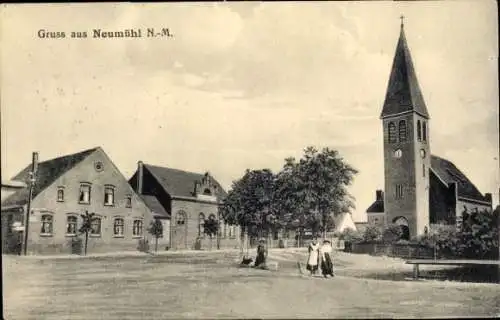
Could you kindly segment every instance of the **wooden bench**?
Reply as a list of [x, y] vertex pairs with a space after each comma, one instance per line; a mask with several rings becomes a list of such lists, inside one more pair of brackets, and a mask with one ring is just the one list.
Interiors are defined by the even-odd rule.
[[427, 259], [415, 259], [406, 261], [407, 264], [413, 264], [413, 278], [416, 280], [419, 276], [419, 265], [450, 265], [457, 266], [478, 265], [495, 265], [500, 266], [500, 260], [469, 260], [465, 259], [461, 260], [451, 260], [439, 259], [435, 260]]

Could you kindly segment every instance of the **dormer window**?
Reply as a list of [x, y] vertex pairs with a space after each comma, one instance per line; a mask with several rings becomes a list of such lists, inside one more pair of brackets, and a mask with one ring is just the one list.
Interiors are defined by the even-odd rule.
[[210, 195], [208, 196], [212, 195], [212, 193], [210, 189], [206, 188], [205, 190], [204, 188], [203, 194], [206, 195]]

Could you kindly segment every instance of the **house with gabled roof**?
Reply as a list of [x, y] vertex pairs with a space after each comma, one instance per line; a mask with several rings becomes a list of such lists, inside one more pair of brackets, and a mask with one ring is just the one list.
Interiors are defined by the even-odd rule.
[[152, 219], [151, 210], [133, 190], [126, 179], [101, 147], [98, 147], [40, 162], [38, 160], [38, 153], [34, 153], [33, 163], [27, 166], [11, 179], [25, 185], [1, 201], [2, 239], [4, 252], [13, 252], [19, 249], [20, 233], [24, 232], [25, 228], [18, 232], [12, 226], [24, 225], [28, 201], [30, 180], [33, 176], [32, 198], [29, 215], [27, 251], [31, 254], [77, 253], [81, 250], [78, 239], [84, 237], [78, 232], [82, 222], [81, 214], [94, 213], [88, 244], [88, 252], [137, 251], [139, 239], [149, 238], [145, 228]]
[[[161, 243], [175, 250], [194, 249], [198, 246], [206, 250], [212, 246], [235, 248], [239, 246], [239, 228], [225, 223], [219, 214], [219, 206], [227, 194], [219, 182], [208, 173], [198, 173], [148, 164], [139, 161], [137, 170], [128, 182], [149, 207], [154, 217], [162, 221], [164, 231]], [[207, 219], [216, 219], [219, 223], [219, 234], [210, 240], [204, 233], [204, 224]]]
[[404, 237], [409, 239], [422, 234], [434, 223], [445, 223], [450, 224], [459, 223], [463, 210], [492, 210], [492, 196], [489, 192], [483, 195], [471, 181], [450, 161], [431, 154], [430, 143], [430, 117], [417, 76], [406, 38], [404, 26], [402, 22], [384, 102], [380, 117], [383, 126], [384, 190], [377, 190], [375, 202], [367, 209], [368, 223], [382, 226], [393, 223], [400, 225], [403, 230]]

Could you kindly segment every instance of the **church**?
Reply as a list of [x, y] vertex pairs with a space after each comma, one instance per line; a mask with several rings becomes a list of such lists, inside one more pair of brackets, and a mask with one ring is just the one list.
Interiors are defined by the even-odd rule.
[[385, 191], [376, 190], [376, 200], [366, 211], [369, 224], [383, 226], [393, 223], [401, 226], [404, 234], [403, 238], [409, 239], [422, 234], [434, 223], [457, 224], [461, 222], [461, 215], [464, 210], [492, 210], [492, 196], [489, 192], [483, 195], [471, 181], [450, 161], [432, 154], [431, 151], [429, 130], [430, 116], [419, 85], [408, 45], [406, 40], [403, 20], [393, 62], [384, 103], [380, 117], [383, 127], [384, 185]]

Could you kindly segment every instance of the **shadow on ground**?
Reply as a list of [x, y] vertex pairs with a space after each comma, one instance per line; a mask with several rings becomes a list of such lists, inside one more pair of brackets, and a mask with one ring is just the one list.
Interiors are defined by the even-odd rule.
[[[499, 283], [499, 269], [495, 266], [481, 266], [477, 267], [455, 267], [447, 269], [437, 270], [430, 270], [420, 271], [419, 275], [419, 279], [432, 280], [452, 281], [476, 283]], [[356, 278], [364, 278], [381, 280], [400, 281], [407, 281], [413, 279], [413, 273], [410, 271], [406, 272], [402, 271], [394, 272], [385, 272], [379, 271], [377, 272], [373, 272], [361, 274], [353, 274], [352, 276]]]

